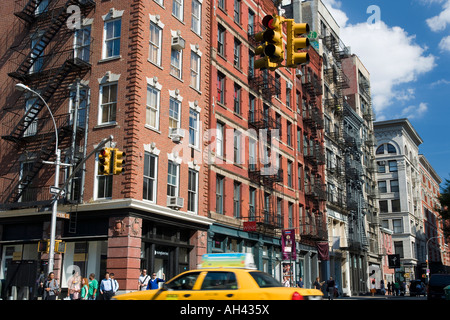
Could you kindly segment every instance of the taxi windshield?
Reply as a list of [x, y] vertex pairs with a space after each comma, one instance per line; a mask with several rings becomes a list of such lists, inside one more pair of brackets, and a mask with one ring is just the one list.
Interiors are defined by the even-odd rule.
[[263, 272], [249, 272], [260, 288], [275, 287], [282, 287], [282, 284], [278, 281], [268, 274]]

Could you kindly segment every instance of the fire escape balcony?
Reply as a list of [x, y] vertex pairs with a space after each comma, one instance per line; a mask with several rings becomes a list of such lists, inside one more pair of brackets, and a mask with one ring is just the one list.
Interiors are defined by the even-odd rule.
[[302, 239], [306, 240], [317, 241], [328, 240], [328, 235], [326, 222], [324, 221], [323, 214], [319, 214], [313, 215], [314, 216], [305, 217], [304, 222], [300, 224], [300, 235]]
[[270, 209], [257, 209], [256, 212], [249, 212], [249, 217], [245, 220], [250, 221], [255, 221], [257, 225], [261, 226], [264, 230], [266, 228], [271, 230], [275, 229], [279, 229], [283, 228], [283, 215], [277, 213]]
[[249, 68], [248, 78], [249, 86], [255, 91], [260, 93], [265, 99], [270, 101], [272, 97], [281, 94], [281, 84], [279, 79], [277, 79], [272, 75], [267, 72], [267, 70], [263, 71], [256, 70]]

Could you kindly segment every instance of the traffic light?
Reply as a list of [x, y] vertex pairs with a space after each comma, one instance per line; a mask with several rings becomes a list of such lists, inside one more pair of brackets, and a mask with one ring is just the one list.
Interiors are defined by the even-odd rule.
[[125, 163], [125, 152], [118, 150], [120, 149], [115, 148], [114, 150], [113, 161], [113, 174], [116, 175], [121, 173], [125, 171], [124, 170], [123, 166]]
[[255, 39], [258, 43], [262, 43], [255, 49], [255, 54], [262, 57], [254, 62], [254, 69], [268, 69], [272, 71], [276, 70], [284, 59], [284, 50], [282, 32], [282, 23], [284, 22], [284, 18], [274, 15], [266, 15], [263, 19], [263, 24], [266, 30], [258, 33], [255, 35]]
[[55, 240], [55, 253], [65, 253], [66, 249], [66, 242], [64, 242], [61, 240]]
[[309, 25], [306, 23], [296, 23], [292, 19], [286, 20], [287, 26], [287, 44], [286, 48], [287, 52], [287, 57], [286, 66], [289, 67], [296, 68], [300, 64], [309, 63], [309, 54], [306, 52], [299, 52], [299, 50], [306, 49], [308, 48], [310, 44], [308, 38], [301, 36], [308, 34], [310, 31]]
[[104, 148], [100, 151], [99, 155], [98, 174], [101, 175], [109, 175], [111, 172], [111, 164], [112, 148]]
[[50, 241], [48, 240], [42, 240], [38, 242], [38, 252], [45, 253], [49, 253], [50, 243]]

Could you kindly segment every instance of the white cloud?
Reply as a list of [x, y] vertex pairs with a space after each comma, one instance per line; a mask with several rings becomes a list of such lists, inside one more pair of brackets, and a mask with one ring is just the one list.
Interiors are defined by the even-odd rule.
[[[426, 52], [428, 48], [417, 45], [415, 35], [410, 35], [402, 28], [397, 26], [393, 27], [386, 25], [382, 20], [373, 25], [366, 22], [355, 24], [349, 24], [341, 25], [340, 37], [346, 45], [351, 47], [351, 52], [357, 55], [370, 73], [372, 100], [378, 120], [384, 118], [383, 113], [389, 109], [390, 114], [395, 114], [394, 107], [414, 98], [414, 90], [403, 88], [407, 84], [413, 82], [421, 75], [432, 70], [436, 65], [434, 56]], [[341, 11], [340, 16], [347, 16], [338, 7], [334, 7], [333, 11]], [[337, 0], [326, 0], [325, 3], [329, 3], [328, 8]]]
[[401, 115], [397, 117], [404, 117], [410, 119], [417, 119], [422, 117], [428, 110], [428, 105], [425, 103], [420, 103], [419, 106], [414, 106], [412, 105], [407, 107], [403, 109]]
[[440, 50], [445, 51], [446, 51], [450, 52], [450, 36], [446, 36], [440, 41], [439, 46]]
[[426, 20], [427, 23], [431, 30], [436, 32], [445, 30], [445, 29], [450, 23], [450, 0], [445, 0], [445, 2], [443, 1], [433, 1], [431, 2], [436, 2], [443, 3], [443, 9], [440, 13], [440, 14]]

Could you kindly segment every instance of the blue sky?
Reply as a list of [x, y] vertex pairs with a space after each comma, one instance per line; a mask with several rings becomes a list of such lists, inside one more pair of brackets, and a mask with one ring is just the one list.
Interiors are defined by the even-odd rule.
[[351, 47], [351, 52], [359, 56], [371, 75], [372, 98], [377, 121], [402, 118], [408, 118], [424, 142], [419, 147], [419, 152], [425, 156], [443, 181], [450, 178], [450, 28], [450, 0], [323, 0], [341, 27], [340, 37], [346, 45]]

